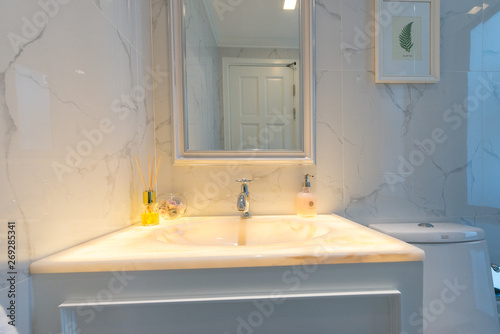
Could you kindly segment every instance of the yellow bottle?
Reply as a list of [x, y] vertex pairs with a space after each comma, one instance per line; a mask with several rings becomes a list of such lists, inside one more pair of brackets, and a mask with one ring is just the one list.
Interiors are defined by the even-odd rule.
[[315, 217], [317, 213], [316, 197], [315, 194], [310, 191], [310, 182], [308, 181], [308, 177], [314, 177], [313, 175], [305, 174], [305, 180], [302, 185], [302, 190], [297, 194], [296, 199], [296, 205], [297, 215], [307, 218], [310, 217]]
[[156, 202], [156, 197], [154, 191], [143, 191], [143, 211], [141, 214], [141, 218], [142, 226], [150, 226], [159, 224], [159, 208]]

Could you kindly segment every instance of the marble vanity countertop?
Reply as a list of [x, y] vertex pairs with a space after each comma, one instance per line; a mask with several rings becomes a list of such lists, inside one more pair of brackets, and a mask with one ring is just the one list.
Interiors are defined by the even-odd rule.
[[[421, 249], [336, 215], [320, 215], [308, 219], [295, 216], [259, 216], [260, 221], [258, 230], [262, 237], [245, 238], [247, 243], [243, 245], [225, 240], [233, 229], [239, 230], [239, 224], [255, 224], [250, 221], [241, 220], [237, 217], [185, 217], [175, 221], [163, 221], [158, 225], [149, 228], [135, 225], [81, 244], [34, 262], [30, 268], [31, 273], [51, 273], [94, 272], [124, 270], [132, 271], [147, 270], [190, 269], [279, 266], [314, 264], [369, 263], [420, 261], [424, 260], [424, 253]], [[209, 245], [198, 244], [200, 239], [213, 237], [224, 241]], [[280, 235], [284, 235], [286, 242], [278, 242]], [[215, 230], [225, 235], [213, 235]], [[201, 223], [205, 225], [192, 225]], [[288, 226], [285, 232], [284, 226]]]

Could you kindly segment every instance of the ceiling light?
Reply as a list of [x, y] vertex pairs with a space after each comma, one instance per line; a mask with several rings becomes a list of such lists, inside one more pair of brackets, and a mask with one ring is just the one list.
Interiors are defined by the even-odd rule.
[[284, 3], [283, 9], [286, 10], [295, 10], [296, 6], [296, 4], [297, 0], [285, 0]]

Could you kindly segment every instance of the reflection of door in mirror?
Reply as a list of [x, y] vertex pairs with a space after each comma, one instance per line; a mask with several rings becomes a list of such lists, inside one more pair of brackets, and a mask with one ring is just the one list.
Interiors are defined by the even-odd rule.
[[223, 77], [224, 97], [224, 135], [224, 148], [237, 151], [259, 149], [284, 150], [296, 150], [299, 146], [299, 126], [302, 122], [297, 114], [298, 97], [296, 83], [298, 81], [297, 60], [246, 59], [236, 58], [223, 58], [224, 73]]
[[[299, 10], [283, 10], [283, 0], [257, 0], [228, 2], [228, 6], [221, 6], [221, 1], [207, 0], [182, 0], [184, 37], [183, 54], [185, 119], [184, 128], [185, 151], [245, 151], [252, 150], [295, 151], [303, 149], [303, 123], [299, 66], [301, 60], [299, 44]], [[235, 59], [234, 67], [229, 71], [223, 59]], [[292, 94], [294, 82], [296, 95]], [[286, 67], [293, 62], [296, 66]]]

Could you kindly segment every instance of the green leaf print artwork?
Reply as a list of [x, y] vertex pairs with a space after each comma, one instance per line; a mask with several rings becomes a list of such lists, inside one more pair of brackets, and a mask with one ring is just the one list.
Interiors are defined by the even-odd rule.
[[412, 36], [412, 26], [413, 22], [411, 22], [404, 26], [404, 27], [399, 35], [399, 39], [400, 45], [406, 52], [410, 52], [412, 47], [413, 47]]

